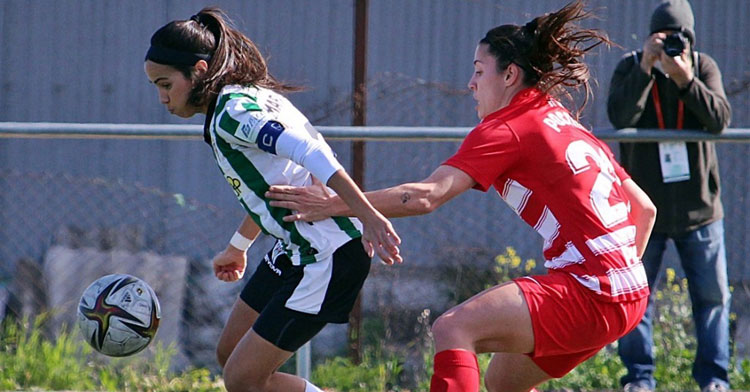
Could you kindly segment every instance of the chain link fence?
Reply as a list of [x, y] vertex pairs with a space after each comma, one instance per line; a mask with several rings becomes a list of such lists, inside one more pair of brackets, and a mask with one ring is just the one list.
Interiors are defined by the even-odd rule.
[[177, 345], [179, 364], [209, 365], [212, 361], [216, 335], [222, 326], [238, 288], [210, 278], [210, 259], [227, 242], [221, 233], [204, 229], [212, 222], [232, 218], [237, 220], [236, 211], [229, 212], [195, 202], [178, 195], [106, 178], [76, 178], [66, 175], [20, 172], [1, 172], [0, 177], [0, 223], [0, 267], [7, 279], [4, 283], [7, 290], [6, 315], [33, 317], [48, 312], [51, 320], [45, 327], [53, 334], [64, 324], [70, 325], [75, 322], [76, 308], [83, 290], [98, 277], [113, 273], [127, 273], [143, 278], [154, 288], [162, 306], [162, 321], [158, 336], [159, 340]]
[[[49, 163], [26, 170], [0, 170], [0, 293], [0, 314], [19, 318], [49, 313], [50, 319], [45, 328], [52, 337], [65, 324], [74, 324], [77, 304], [84, 289], [97, 278], [112, 273], [126, 273], [140, 277], [153, 287], [161, 303], [163, 317], [156, 340], [177, 345], [176, 367], [203, 366], [219, 372], [214, 352], [219, 334], [243, 283], [229, 284], [216, 280], [211, 269], [211, 258], [224, 247], [243, 214], [234, 202], [220, 207], [192, 197], [122, 180], [117, 170], [127, 166], [115, 163], [108, 178], [67, 174], [81, 171]], [[473, 284], [467, 292], [481, 290], [492, 278], [493, 257], [511, 244], [527, 254], [539, 251], [540, 241], [507, 209], [502, 209], [496, 195], [473, 192], [460, 197], [450, 207], [427, 216], [393, 220], [404, 241], [405, 264], [391, 267], [375, 261], [362, 295], [364, 334], [377, 334], [396, 351], [404, 352], [406, 366], [423, 372], [425, 351], [430, 346], [429, 325], [434, 317], [459, 300], [456, 287]], [[457, 143], [375, 142], [367, 144], [367, 188], [374, 189], [425, 176], [456, 148]], [[331, 325], [313, 341], [313, 364], [329, 356], [347, 354], [347, 325]], [[247, 279], [274, 241], [263, 237], [250, 248]], [[73, 140], [53, 138], [26, 142], [45, 148], [62, 147]], [[131, 156], [132, 161], [148, 160], [147, 155], [164, 153], [156, 149], [140, 149], [143, 156]], [[527, 229], [528, 237], [514, 245], [516, 234]], [[119, 139], [109, 139], [112, 151], [125, 143]], [[182, 141], [163, 141], [165, 150]], [[345, 142], [333, 142], [335, 149], [346, 150]], [[176, 176], [194, 176], [187, 168]], [[79, 144], [96, 143], [102, 143], [78, 139]], [[2, 139], [0, 143], [12, 143], [13, 139]], [[83, 164], [98, 164], [84, 159]], [[210, 194], [221, 189], [206, 189]], [[81, 154], [74, 149], [69, 154]], [[193, 142], [203, 149], [200, 141]]]
[[[243, 283], [227, 284], [213, 278], [210, 258], [224, 247], [243, 214], [236, 201], [218, 197], [225, 186], [214, 168], [210, 177], [197, 176], [195, 168], [215, 166], [201, 141], [169, 140], [152, 141], [140, 149], [124, 139], [91, 140], [56, 137], [27, 141], [21, 146], [28, 154], [16, 153], [3, 164], [2, 151], [14, 150], [21, 142], [17, 139], [0, 139], [0, 313], [17, 317], [50, 313], [49, 334], [54, 334], [62, 324], [74, 322], [76, 302], [86, 286], [99, 277], [111, 273], [128, 273], [145, 279], [155, 290], [162, 304], [163, 320], [156, 339], [177, 345], [176, 367], [204, 366], [218, 372], [214, 351], [216, 340]], [[510, 246], [518, 259], [537, 263], [523, 263], [530, 273], [543, 273], [540, 238], [491, 192], [467, 192], [430, 215], [392, 220], [403, 241], [404, 265], [388, 267], [375, 262], [362, 294], [363, 340], [376, 335], [383, 348], [400, 354], [407, 376], [417, 379], [424, 370], [424, 353], [430, 349], [429, 325], [443, 310], [503, 278], [497, 271], [496, 256], [506, 254]], [[381, 125], [459, 126], [475, 121], [467, 91], [401, 74], [381, 74], [368, 81], [370, 111], [392, 114]], [[750, 182], [749, 144], [720, 143], [719, 147], [730, 276], [734, 290], [735, 335], [750, 342], [750, 315], [742, 311], [750, 295], [745, 283], [749, 273], [744, 259], [750, 252], [750, 221], [746, 214]], [[458, 148], [458, 142], [379, 141], [366, 143], [365, 189], [376, 189], [425, 178]], [[130, 163], [155, 163], [153, 170], [199, 183], [196, 194], [140, 184], [129, 170]], [[312, 341], [313, 366], [331, 355], [347, 355], [347, 325], [331, 325]], [[347, 124], [352, 101], [342, 93], [340, 100], [321, 107], [302, 108], [314, 124]], [[274, 241], [264, 237], [250, 248], [247, 279]], [[351, 159], [348, 141], [330, 142], [344, 164]], [[107, 176], [85, 174], [88, 165], [107, 165]], [[78, 155], [95, 147], [104, 158], [87, 160]], [[675, 250], [667, 250], [666, 264], [679, 269]], [[119, 150], [128, 158], [108, 159], [107, 151]], [[179, 162], [175, 167], [158, 167], [161, 162]], [[63, 165], [47, 156], [55, 154], [62, 157]], [[206, 153], [196, 157], [193, 149]]]

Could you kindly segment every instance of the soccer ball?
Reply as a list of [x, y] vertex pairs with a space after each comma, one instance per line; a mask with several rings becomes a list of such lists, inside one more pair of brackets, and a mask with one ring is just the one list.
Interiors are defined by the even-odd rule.
[[153, 290], [145, 281], [127, 274], [114, 274], [101, 277], [92, 283], [84, 292], [80, 300], [77, 313], [78, 317], [78, 325], [88, 343], [97, 351], [108, 356], [119, 357], [131, 355], [143, 350], [154, 338], [157, 331], [161, 315], [159, 302]]

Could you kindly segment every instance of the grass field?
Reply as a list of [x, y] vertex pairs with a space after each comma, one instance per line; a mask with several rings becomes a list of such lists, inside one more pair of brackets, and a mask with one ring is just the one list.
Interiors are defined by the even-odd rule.
[[[127, 358], [108, 358], [96, 353], [86, 344], [77, 331], [59, 331], [56, 338], [49, 338], [45, 333], [43, 314], [33, 322], [5, 320], [0, 331], [0, 390], [5, 391], [165, 391], [224, 391], [220, 376], [205, 369], [191, 369], [176, 371], [172, 369], [173, 348], [155, 344], [142, 353]], [[361, 363], [356, 365], [347, 357], [335, 357], [320, 359], [313, 363], [312, 382], [328, 391], [378, 392], [382, 391], [407, 392], [428, 391], [432, 365], [432, 345], [407, 343], [393, 345], [379, 320], [366, 320], [363, 337], [364, 353]], [[667, 272], [667, 285], [656, 294], [655, 331], [656, 377], [659, 382], [657, 391], [699, 391], [697, 386], [690, 375], [696, 343], [694, 337], [691, 314], [685, 281], [675, 278], [673, 270]], [[619, 391], [619, 379], [625, 372], [612, 344], [563, 378], [550, 381], [539, 387], [540, 391]], [[750, 360], [731, 358], [730, 379], [735, 391], [750, 391]], [[404, 358], [419, 347], [425, 348], [420, 357], [425, 361], [418, 371], [406, 369]], [[489, 361], [490, 355], [480, 355], [480, 368], [485, 369]], [[282, 369], [289, 372], [293, 371], [293, 360]], [[519, 267], [518, 263], [512, 260], [507, 263]], [[430, 340], [422, 337], [421, 342]]]
[[[95, 353], [80, 337], [78, 333], [62, 331], [56, 340], [48, 340], [43, 336], [40, 324], [28, 325], [5, 323], [3, 330], [0, 351], [0, 391], [61, 391], [225, 391], [219, 376], [212, 374], [206, 369], [194, 369], [178, 372], [170, 371], [170, 359], [174, 352], [170, 347], [156, 346], [149, 349], [150, 361], [142, 353], [129, 358], [109, 359]], [[327, 391], [351, 391], [366, 392], [385, 391], [404, 392], [429, 390], [429, 373], [417, 385], [409, 388], [400, 384], [403, 369], [397, 356], [375, 351], [370, 347], [361, 364], [355, 365], [347, 358], [339, 357], [331, 358], [314, 367], [312, 380]], [[617, 381], [624, 371], [616, 356], [614, 347], [610, 346], [563, 378], [542, 385], [540, 391], [617, 391]], [[657, 370], [657, 376], [661, 381], [659, 391], [698, 391], [689, 375], [689, 368], [692, 364], [691, 349], [672, 347], [677, 353], [665, 359], [666, 353], [660, 353], [661, 365]], [[748, 390], [750, 363], [744, 361], [741, 366], [732, 368], [732, 380], [738, 390]], [[489, 361], [489, 355], [481, 355], [480, 366], [484, 368]], [[431, 369], [431, 359], [428, 353], [425, 358], [425, 369]], [[662, 331], [662, 337], [677, 343], [674, 336], [665, 336]]]

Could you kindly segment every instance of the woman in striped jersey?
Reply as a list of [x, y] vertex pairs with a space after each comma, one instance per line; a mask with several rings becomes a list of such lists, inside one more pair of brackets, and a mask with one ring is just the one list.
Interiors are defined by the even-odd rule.
[[[484, 378], [488, 391], [528, 391], [552, 377], [560, 377], [636, 326], [645, 312], [649, 291], [645, 272], [640, 260], [654, 222], [655, 206], [614, 159], [607, 145], [595, 138], [554, 96], [563, 86], [588, 88], [589, 72], [582, 58], [590, 48], [608, 40], [597, 31], [580, 29], [575, 23], [588, 16], [579, 0], [553, 13], [535, 18], [524, 26], [504, 25], [491, 29], [478, 43], [473, 60], [474, 72], [469, 82], [481, 121], [467, 136], [458, 151], [425, 180], [367, 193], [368, 200], [387, 216], [426, 214], [470, 188], [486, 191], [492, 186], [506, 203], [543, 237], [546, 274], [519, 278], [480, 293], [442, 315], [432, 326], [436, 352], [431, 392], [478, 392], [480, 379], [476, 353], [495, 353]], [[300, 211], [288, 220], [300, 219], [309, 221], [350, 213], [345, 204], [314, 187], [298, 188], [279, 186], [271, 188], [272, 205]]]
[[[345, 323], [369, 270], [370, 260], [376, 252], [385, 263], [401, 262], [398, 247], [400, 240], [389, 221], [373, 208], [345, 171], [321, 136], [309, 122], [281, 93], [295, 89], [276, 80], [268, 72], [265, 61], [253, 42], [233, 27], [224, 13], [216, 8], [205, 8], [189, 19], [170, 22], [153, 34], [144, 67], [148, 78], [157, 88], [160, 100], [173, 115], [190, 117], [197, 113], [205, 113], [204, 139], [211, 146], [217, 164], [248, 214], [226, 248], [214, 260], [215, 275], [223, 281], [236, 281], [243, 276], [246, 265], [246, 250], [260, 231], [279, 239], [250, 279], [236, 302], [218, 343], [217, 352], [219, 363], [224, 367], [224, 380], [228, 391], [282, 391], [311, 392], [320, 390], [302, 378], [276, 371], [301, 345], [308, 341], [328, 323]], [[264, 195], [271, 185], [305, 186], [312, 183], [314, 177], [332, 189], [347, 203], [356, 218], [335, 217], [311, 223], [283, 221], [284, 217], [294, 213], [289, 209], [271, 206]]]

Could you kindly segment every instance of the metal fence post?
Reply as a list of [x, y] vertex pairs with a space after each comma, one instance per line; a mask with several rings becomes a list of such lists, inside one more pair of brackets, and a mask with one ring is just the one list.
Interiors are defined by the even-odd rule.
[[298, 349], [296, 353], [296, 375], [306, 380], [310, 380], [311, 366], [311, 348], [309, 340], [308, 342]]

